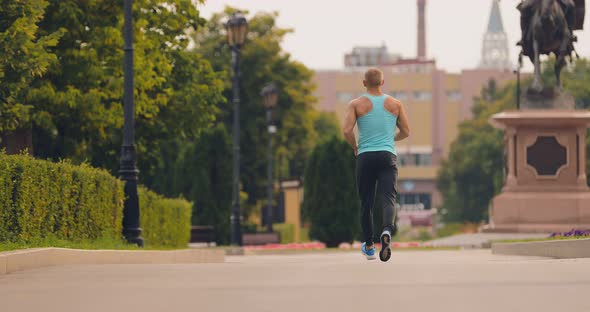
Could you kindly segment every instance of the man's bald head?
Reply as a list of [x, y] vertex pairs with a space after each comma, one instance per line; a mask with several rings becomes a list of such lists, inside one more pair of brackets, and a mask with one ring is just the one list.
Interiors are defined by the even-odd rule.
[[383, 73], [380, 69], [373, 67], [374, 68], [369, 68], [365, 73], [364, 85], [368, 88], [374, 88], [382, 86], [384, 80], [383, 79]]

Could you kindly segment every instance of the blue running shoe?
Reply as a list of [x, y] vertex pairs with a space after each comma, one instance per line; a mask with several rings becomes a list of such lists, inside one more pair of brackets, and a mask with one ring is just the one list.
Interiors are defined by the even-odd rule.
[[366, 243], [363, 243], [361, 247], [361, 251], [363, 255], [365, 255], [368, 260], [375, 260], [376, 258], [376, 252], [374, 246], [372, 249], [368, 250], [366, 248]]

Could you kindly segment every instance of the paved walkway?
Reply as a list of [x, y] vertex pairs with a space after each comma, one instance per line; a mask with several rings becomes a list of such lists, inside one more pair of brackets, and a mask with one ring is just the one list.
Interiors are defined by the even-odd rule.
[[355, 253], [338, 252], [295, 255], [231, 257], [223, 264], [177, 265], [122, 265], [57, 267], [10, 274], [0, 277], [0, 310], [13, 312], [42, 311], [76, 312], [157, 311], [254, 311], [258, 312], [367, 311], [434, 311], [438, 312], [485, 311], [535, 311], [590, 311], [590, 259], [566, 260], [496, 256], [491, 255], [489, 250], [467, 250], [463, 251], [397, 251], [389, 263], [367, 262]]

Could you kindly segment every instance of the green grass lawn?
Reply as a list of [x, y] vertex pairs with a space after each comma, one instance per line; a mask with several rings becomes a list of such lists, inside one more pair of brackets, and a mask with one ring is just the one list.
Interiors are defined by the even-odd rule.
[[590, 236], [572, 236], [566, 237], [560, 236], [558, 237], [539, 238], [533, 239], [528, 239], [508, 240], [504, 240], [494, 241], [494, 243], [516, 243], [533, 242], [554, 241], [567, 240], [586, 239], [590, 239]]

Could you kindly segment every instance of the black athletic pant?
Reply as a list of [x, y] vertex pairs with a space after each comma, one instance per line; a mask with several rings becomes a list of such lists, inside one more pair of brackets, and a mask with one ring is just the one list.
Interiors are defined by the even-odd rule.
[[382, 204], [383, 214], [383, 230], [388, 229], [393, 236], [394, 230], [393, 226], [395, 215], [395, 201], [397, 194], [396, 186], [397, 172], [397, 157], [392, 153], [384, 151], [360, 153], [357, 158], [357, 184], [361, 201], [361, 223], [366, 244], [369, 246], [373, 244], [373, 208], [376, 197], [380, 200], [376, 201]]

